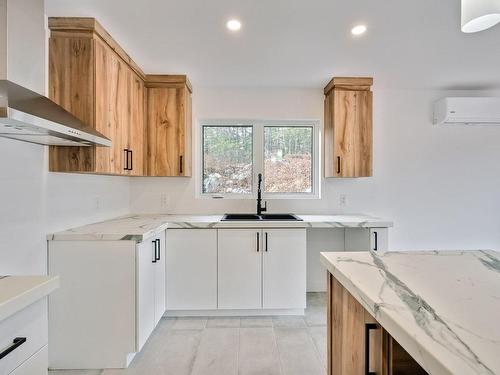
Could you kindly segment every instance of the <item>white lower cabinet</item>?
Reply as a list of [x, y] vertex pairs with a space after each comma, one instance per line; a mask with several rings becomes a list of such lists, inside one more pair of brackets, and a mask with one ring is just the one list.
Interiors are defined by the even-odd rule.
[[0, 360], [0, 374], [33, 375], [38, 375], [47, 374], [47, 344], [48, 340], [47, 327], [47, 298], [45, 297], [20, 311], [10, 316], [4, 320], [0, 321], [0, 353], [2, 354]]
[[223, 230], [219, 230], [218, 251], [218, 309], [258, 309], [262, 308], [262, 244], [261, 237], [263, 232], [259, 229], [227, 229]]
[[165, 249], [165, 237], [163, 231], [162, 235], [143, 242], [137, 245], [136, 265], [137, 279], [137, 299], [136, 303], [137, 315], [137, 351], [140, 351], [161, 318], [165, 311]]
[[8, 375], [46, 375], [48, 367], [48, 347], [49, 346], [45, 345], [28, 359]]
[[132, 240], [104, 241], [49, 241], [48, 248], [49, 275], [60, 275], [61, 287], [49, 296], [49, 367], [55, 369], [85, 369], [124, 368], [128, 366], [134, 354], [141, 349], [159, 320], [165, 311], [165, 231], [157, 236], [138, 243]]
[[218, 309], [304, 309], [306, 304], [306, 229], [220, 229], [218, 244]]
[[388, 250], [388, 228], [345, 228], [345, 251], [367, 251], [384, 252]]
[[217, 309], [217, 229], [168, 229], [166, 233], [166, 290], [167, 310], [212, 310]]
[[263, 256], [263, 308], [268, 309], [306, 308], [306, 231], [294, 229], [265, 229], [263, 232], [264, 249]]

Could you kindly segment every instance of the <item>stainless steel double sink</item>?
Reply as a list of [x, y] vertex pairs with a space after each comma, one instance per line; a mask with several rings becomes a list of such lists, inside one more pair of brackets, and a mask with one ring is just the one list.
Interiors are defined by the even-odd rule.
[[292, 214], [259, 214], [261, 215], [255, 214], [225, 214], [221, 220], [224, 221], [304, 221], [297, 216]]

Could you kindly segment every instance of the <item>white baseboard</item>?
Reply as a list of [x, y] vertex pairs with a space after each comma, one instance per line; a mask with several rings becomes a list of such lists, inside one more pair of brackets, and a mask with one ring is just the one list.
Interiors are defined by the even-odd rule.
[[264, 310], [170, 310], [165, 312], [164, 317], [202, 317], [206, 316], [210, 317], [241, 316], [265, 316], [288, 315], [304, 315], [304, 309], [268, 309]]

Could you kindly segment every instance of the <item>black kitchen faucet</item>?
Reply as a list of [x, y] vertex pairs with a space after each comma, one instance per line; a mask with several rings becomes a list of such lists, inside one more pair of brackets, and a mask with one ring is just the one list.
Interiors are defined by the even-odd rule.
[[267, 211], [267, 202], [264, 203], [264, 207], [262, 207], [262, 193], [261, 189], [262, 179], [262, 175], [260, 172], [258, 175], [258, 182], [257, 201], [257, 215], [261, 215], [262, 213]]

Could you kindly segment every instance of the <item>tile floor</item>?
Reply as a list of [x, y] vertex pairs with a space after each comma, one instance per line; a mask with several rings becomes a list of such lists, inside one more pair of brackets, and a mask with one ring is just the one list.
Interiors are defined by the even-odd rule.
[[326, 375], [326, 310], [325, 293], [308, 293], [305, 316], [211, 318], [163, 318], [141, 352], [137, 355], [129, 368], [124, 370], [94, 370], [50, 371], [48, 375], [237, 375]]

